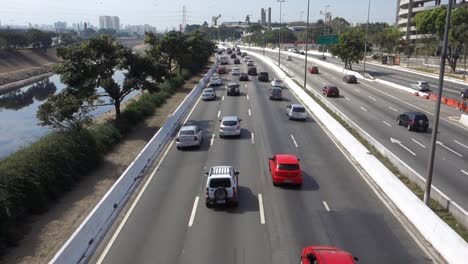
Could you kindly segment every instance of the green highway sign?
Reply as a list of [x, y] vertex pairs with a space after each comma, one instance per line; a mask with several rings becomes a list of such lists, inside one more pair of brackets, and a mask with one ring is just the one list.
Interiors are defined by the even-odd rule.
[[330, 45], [331, 44], [337, 44], [338, 42], [338, 36], [336, 35], [327, 35], [325, 36], [319, 36], [317, 40], [317, 43], [320, 44]]

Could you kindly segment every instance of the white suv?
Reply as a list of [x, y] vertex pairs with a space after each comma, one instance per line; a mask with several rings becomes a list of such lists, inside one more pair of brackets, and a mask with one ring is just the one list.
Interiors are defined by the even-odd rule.
[[239, 172], [231, 166], [216, 166], [210, 168], [209, 172], [206, 172], [205, 175], [207, 175], [206, 188], [206, 198], [205, 202], [207, 207], [209, 208], [215, 205], [224, 205], [229, 204], [234, 206], [238, 206], [239, 199], [238, 176]]

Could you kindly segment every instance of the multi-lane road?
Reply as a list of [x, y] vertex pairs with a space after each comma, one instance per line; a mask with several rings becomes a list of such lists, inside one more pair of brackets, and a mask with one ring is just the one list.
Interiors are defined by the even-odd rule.
[[[317, 91], [321, 92], [322, 87], [329, 84], [339, 86], [341, 98], [327, 98], [331, 103], [360, 127], [418, 172], [421, 176], [426, 177], [430, 145], [435, 103], [373, 81], [359, 80], [360, 84], [348, 84], [343, 82], [341, 74], [319, 66], [320, 74], [308, 74], [307, 81], [308, 85]], [[468, 196], [466, 192], [468, 188], [468, 129], [457, 121], [461, 113], [456, 109], [442, 105], [438, 139], [439, 143], [436, 152], [434, 170], [433, 184], [464, 208], [468, 208]], [[428, 133], [409, 132], [403, 127], [396, 124], [397, 115], [406, 111], [417, 111], [424, 112], [429, 117], [430, 127]], [[302, 82], [304, 74], [304, 59], [293, 58], [292, 61], [281, 60], [282, 65], [288, 69]], [[275, 53], [265, 52], [272, 59], [278, 59]], [[309, 65], [314, 63], [310, 60]]]
[[[122, 221], [117, 223], [94, 256], [92, 262], [107, 263], [300, 263], [300, 248], [311, 244], [334, 245], [351, 252], [360, 259], [360, 263], [433, 263], [431, 259], [419, 245], [404, 225], [394, 215], [383, 198], [368, 184], [366, 176], [360, 174], [354, 166], [328, 136], [311, 114], [306, 122], [289, 121], [285, 114], [285, 105], [298, 102], [288, 89], [284, 90], [285, 100], [280, 102], [268, 100], [269, 83], [260, 83], [255, 76], [248, 82], [241, 82], [241, 96], [227, 96], [224, 87], [215, 89], [219, 98], [215, 101], [204, 102], [199, 100], [189, 114], [185, 123], [196, 124], [204, 128], [204, 140], [201, 149], [180, 151], [171, 143], [164, 155], [144, 184]], [[210, 166], [231, 165], [240, 170], [240, 202], [238, 208], [225, 208], [209, 209], [204, 206], [206, 173]], [[301, 189], [272, 186], [266, 159], [276, 153], [291, 153], [300, 157], [305, 181]], [[218, 135], [219, 119], [227, 115], [237, 115], [243, 119], [241, 138], [220, 139]], [[258, 71], [270, 71], [270, 79], [276, 77], [262, 62], [256, 61]], [[239, 78], [223, 74], [224, 83]], [[246, 65], [241, 65], [242, 71], [246, 71]]]

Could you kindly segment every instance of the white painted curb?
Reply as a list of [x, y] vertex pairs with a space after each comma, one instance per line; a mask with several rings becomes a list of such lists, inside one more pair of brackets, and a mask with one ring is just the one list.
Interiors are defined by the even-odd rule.
[[360, 165], [381, 189], [385, 194], [399, 209], [421, 234], [439, 253], [448, 263], [459, 264], [465, 263], [468, 258], [468, 244], [417, 197], [390, 171], [376, 158], [369, 154], [368, 150], [337, 121], [331, 116], [292, 80], [268, 58], [263, 57], [259, 54], [251, 54], [264, 61], [280, 78], [284, 78], [284, 81], [303, 103], [304, 105], [308, 107], [328, 130], [340, 143], [346, 150]]
[[204, 77], [200, 81], [168, 119], [143, 149], [96, 206], [56, 254], [49, 264], [86, 263], [90, 258], [111, 225], [122, 209], [144, 175], [161, 153], [165, 146], [188, 111], [196, 100], [217, 67], [217, 63], [215, 63]]

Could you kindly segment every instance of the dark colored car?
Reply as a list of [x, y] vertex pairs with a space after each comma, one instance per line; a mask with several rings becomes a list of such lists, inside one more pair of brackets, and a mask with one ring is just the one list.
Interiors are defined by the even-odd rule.
[[461, 92], [461, 95], [462, 99], [467, 99], [468, 97], [468, 89], [465, 89], [465, 90]]
[[240, 95], [240, 88], [239, 90], [240, 85], [237, 83], [231, 82], [233, 83], [229, 83], [226, 85], [227, 93], [228, 96], [237, 95], [237, 96]]
[[326, 60], [326, 56], [323, 55], [318, 57], [320, 58], [318, 59], [322, 60]]
[[217, 72], [219, 73], [217, 74], [227, 74], [227, 72], [226, 67], [219, 67]]
[[260, 72], [258, 78], [259, 81], [263, 82], [267, 82], [269, 81], [269, 77], [268, 72]]
[[227, 50], [227, 54], [232, 54], [232, 50]]
[[223, 54], [223, 50], [222, 52], [221, 50], [216, 53], [218, 54]]
[[233, 61], [234, 64], [240, 64], [240, 59], [239, 58], [235, 58]]
[[269, 96], [270, 101], [271, 100], [282, 100], [282, 89], [277, 87], [272, 87], [274, 88], [271, 88]]
[[308, 72], [311, 74], [318, 74], [319, 72], [318, 67], [316, 66], [311, 66], [310, 68], [309, 66]]
[[235, 59], [236, 57], [236, 55], [235, 54], [231, 54], [230, 58]]
[[243, 57], [247, 56], [247, 53], [246, 52], [242, 52], [241, 57]]
[[257, 75], [257, 71], [256, 67], [249, 67], [248, 70], [248, 75]]
[[244, 73], [241, 73], [239, 79], [239, 81], [249, 81], [249, 79], [248, 74]]
[[355, 75], [346, 75], [343, 77], [343, 81], [347, 83], [357, 83], [357, 79]]
[[238, 47], [236, 47], [236, 51], [240, 52], [240, 48]]
[[236, 54], [240, 56], [241, 54], [242, 56], [242, 52], [241, 51], [237, 51]]
[[417, 130], [421, 131], [426, 132], [429, 126], [429, 122], [428, 118], [424, 113], [418, 112], [406, 112], [404, 113], [399, 115], [397, 119], [397, 124], [402, 126], [406, 126], [408, 130], [408, 131]]
[[335, 86], [328, 85], [324, 87], [323, 87], [322, 91], [323, 95], [326, 95], [326, 97], [339, 97], [339, 89]]

